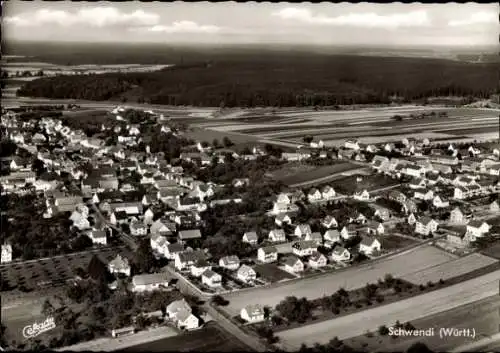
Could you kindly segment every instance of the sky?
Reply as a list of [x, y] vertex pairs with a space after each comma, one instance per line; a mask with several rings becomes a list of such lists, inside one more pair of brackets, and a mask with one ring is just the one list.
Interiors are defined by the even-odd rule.
[[206, 2], [186, 3], [135, 2], [52, 2], [11, 0], [3, 3], [2, 34], [6, 40], [106, 42], [125, 42], [231, 44], [265, 43], [332, 45], [419, 46], [482, 46], [499, 44], [499, 4], [452, 3], [442, 4], [404, 4], [398, 3], [378, 4], [362, 3], [358, 4], [342, 3], [297, 4], [289, 3], [214, 3]]

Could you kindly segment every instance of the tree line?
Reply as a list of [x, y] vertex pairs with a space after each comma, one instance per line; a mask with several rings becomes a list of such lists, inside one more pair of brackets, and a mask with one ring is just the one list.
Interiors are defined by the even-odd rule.
[[498, 86], [495, 80], [497, 67], [493, 64], [472, 65], [465, 63], [431, 59], [367, 57], [340, 55], [314, 55], [284, 54], [261, 57], [251, 54], [238, 58], [213, 60], [209, 65], [184, 65], [150, 73], [113, 73], [46, 77], [28, 82], [17, 92], [22, 96], [98, 100], [121, 99], [125, 97], [135, 97], [136, 101], [155, 104], [225, 107], [244, 106], [326, 106], [360, 104], [387, 104], [395, 99], [408, 101], [440, 96], [468, 96], [486, 98], [498, 92]]

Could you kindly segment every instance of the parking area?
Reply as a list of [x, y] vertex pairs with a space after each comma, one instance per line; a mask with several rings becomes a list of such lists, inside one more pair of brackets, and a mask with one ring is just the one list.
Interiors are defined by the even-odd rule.
[[95, 249], [83, 253], [69, 254], [52, 258], [21, 263], [15, 263], [4, 265], [0, 267], [1, 278], [7, 286], [9, 290], [17, 289], [21, 291], [27, 292], [53, 286], [59, 285], [64, 283], [69, 279], [74, 277], [77, 268], [81, 268], [86, 269], [91, 258], [96, 254], [104, 261], [108, 262], [118, 254], [126, 256], [131, 256], [125, 245], [117, 248]]

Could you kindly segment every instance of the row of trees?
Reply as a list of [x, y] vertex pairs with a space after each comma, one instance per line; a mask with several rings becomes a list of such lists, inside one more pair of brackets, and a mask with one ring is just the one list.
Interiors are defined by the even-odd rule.
[[17, 93], [28, 96], [101, 100], [122, 97], [127, 92], [137, 86], [141, 88], [142, 94], [138, 99], [147, 103], [158, 104], [224, 107], [245, 106], [323, 106], [390, 103], [393, 96], [401, 97], [406, 101], [438, 96], [472, 96], [486, 98], [497, 92], [497, 84], [494, 79], [496, 67], [492, 64], [472, 66], [463, 63], [440, 60], [397, 58], [390, 59], [375, 57], [318, 55], [304, 57], [293, 52], [285, 56], [281, 52], [279, 57], [271, 56], [258, 57], [250, 54], [239, 58], [214, 60], [211, 65], [196, 65], [150, 73], [113, 73], [98, 75], [76, 75], [45, 78], [28, 82]]

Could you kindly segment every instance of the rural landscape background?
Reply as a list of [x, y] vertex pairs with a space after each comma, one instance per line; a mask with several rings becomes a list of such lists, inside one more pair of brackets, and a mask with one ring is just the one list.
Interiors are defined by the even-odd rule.
[[[129, 223], [114, 228], [105, 247], [95, 244], [75, 228], [66, 213], [45, 220], [51, 192], [2, 191], [0, 242], [12, 244], [13, 260], [1, 264], [2, 316], [0, 346], [8, 344], [19, 350], [69, 346], [79, 351], [89, 349], [141, 351], [254, 351], [264, 347], [304, 353], [407, 350], [427, 353], [415, 337], [392, 338], [382, 333], [388, 322], [415, 328], [472, 325], [485, 337], [495, 337], [500, 323], [498, 290], [500, 249], [498, 202], [498, 152], [500, 137], [500, 66], [497, 5], [427, 6], [422, 4], [362, 5], [357, 11], [353, 4], [322, 7], [233, 4], [226, 13], [217, 3], [196, 8], [181, 2], [177, 8], [160, 5], [77, 6], [65, 1], [58, 8], [38, 2], [31, 8], [18, 1], [6, 6], [1, 57], [2, 120], [0, 156], [9, 167], [23, 155], [38, 179], [70, 164], [59, 186], [68, 194], [80, 195], [88, 177], [117, 182], [115, 186], [85, 198], [93, 218], [110, 225], [96, 206], [109, 202], [142, 204], [135, 223], [145, 223], [146, 208], [160, 222], [180, 224], [168, 238], [177, 245], [179, 231], [198, 227], [202, 233], [188, 246], [209, 252], [215, 271], [224, 275], [224, 294], [216, 295], [197, 279], [174, 268], [174, 261], [153, 256], [152, 233], [132, 237]], [[324, 243], [316, 249], [330, 259], [325, 269], [311, 269], [297, 275], [282, 268], [298, 237], [295, 228], [309, 223], [315, 233], [330, 234], [323, 220], [329, 217], [338, 220], [338, 230], [354, 231], [357, 243], [341, 240], [353, 255], [346, 263], [330, 260], [333, 250]], [[132, 260], [134, 276], [163, 270], [175, 279], [168, 289], [139, 296], [127, 290], [92, 287], [94, 279], [82, 274], [98, 256], [106, 265], [119, 255]], [[158, 311], [177, 299], [185, 298], [199, 317], [208, 322], [201, 328], [187, 333], [169, 322], [162, 332], [144, 330], [131, 339], [110, 339], [108, 329], [129, 323], [132, 313]], [[456, 208], [492, 225], [486, 241], [460, 249], [449, 246], [444, 230], [427, 239], [409, 224], [410, 213], [420, 220], [430, 216], [446, 229]], [[165, 191], [133, 169], [154, 157], [162, 160], [146, 165], [172, 192], [193, 203], [190, 182], [216, 189], [211, 197], [199, 197], [204, 211], [188, 212], [168, 201], [148, 199]], [[38, 142], [39, 153], [18, 152], [32, 142], [19, 131], [35, 136], [51, 118], [79, 133], [86, 145], [54, 132], [54, 140]], [[37, 340], [23, 340], [21, 328], [47, 316], [49, 300], [57, 301], [61, 326]], [[254, 269], [258, 280], [251, 284], [240, 282], [216, 260], [234, 254]], [[466, 200], [452, 197], [461, 176], [477, 173], [485, 191]], [[241, 308], [256, 303], [267, 310], [266, 322], [255, 326], [239, 323]], [[445, 208], [434, 207], [433, 200], [413, 197], [430, 174], [428, 186], [450, 203]], [[470, 342], [465, 336], [444, 340], [426, 337], [425, 344], [435, 350], [449, 350]], [[368, 257], [360, 250], [361, 234], [380, 239], [380, 249]], [[260, 263], [255, 256], [263, 246], [276, 247], [277, 263]], [[280, 197], [290, 198], [294, 211], [273, 213]], [[275, 243], [266, 236], [277, 228], [286, 230], [286, 241]], [[336, 195], [318, 203], [309, 195], [331, 188]], [[407, 172], [407, 164], [423, 167], [430, 168], [417, 178]], [[243, 243], [243, 233], [257, 231], [257, 244]], [[61, 152], [60, 167], [40, 161]], [[387, 171], [376, 170], [376, 159], [387, 160]], [[389, 220], [375, 214], [376, 208], [392, 212]], [[401, 205], [390, 193], [409, 195]], [[481, 164], [474, 171], [462, 169], [461, 164]], [[439, 160], [457, 159], [456, 165], [441, 165]], [[373, 233], [374, 225], [383, 225], [385, 234]], [[27, 124], [12, 126], [12, 115]], [[103, 177], [110, 167], [120, 171]], [[415, 211], [409, 212], [409, 201], [415, 201]], [[82, 179], [72, 177], [78, 168]]]

